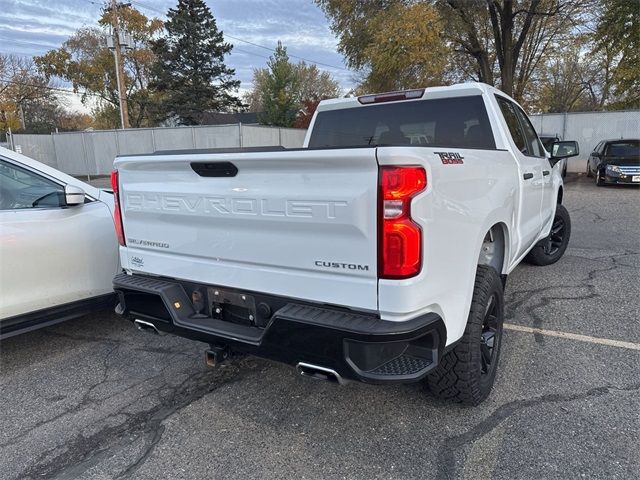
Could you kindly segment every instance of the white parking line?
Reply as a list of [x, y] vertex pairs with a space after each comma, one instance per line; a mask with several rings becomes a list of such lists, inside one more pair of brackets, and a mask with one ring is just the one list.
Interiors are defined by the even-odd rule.
[[536, 328], [506, 323], [503, 325], [504, 329], [529, 333], [534, 333], [561, 338], [597, 344], [640, 351], [640, 344], [603, 338], [593, 337], [579, 334]]

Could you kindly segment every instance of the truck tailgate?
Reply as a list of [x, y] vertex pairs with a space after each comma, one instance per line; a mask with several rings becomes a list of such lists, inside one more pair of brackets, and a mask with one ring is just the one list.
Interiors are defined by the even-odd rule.
[[121, 250], [122, 265], [129, 270], [215, 285], [268, 293], [318, 302], [377, 310], [377, 162], [374, 148], [341, 150], [306, 150], [251, 153], [174, 154], [122, 157], [116, 159], [115, 166], [119, 172], [121, 206], [127, 247]]

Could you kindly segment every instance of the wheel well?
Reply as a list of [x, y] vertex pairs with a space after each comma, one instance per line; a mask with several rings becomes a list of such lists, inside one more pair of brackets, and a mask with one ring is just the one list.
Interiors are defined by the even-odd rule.
[[502, 275], [504, 267], [507, 250], [507, 233], [506, 226], [501, 223], [497, 223], [485, 234], [478, 261], [478, 265], [488, 265], [494, 268], [499, 275]]
[[561, 186], [558, 191], [557, 204], [562, 204], [563, 196], [563, 189]]

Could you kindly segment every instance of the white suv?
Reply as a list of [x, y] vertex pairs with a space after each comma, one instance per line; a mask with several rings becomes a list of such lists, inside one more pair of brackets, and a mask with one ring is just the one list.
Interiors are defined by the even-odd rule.
[[113, 226], [113, 196], [111, 192], [102, 191], [41, 163], [6, 149], [0, 147], [0, 339], [68, 319], [114, 303], [111, 279], [119, 269], [116, 238]]

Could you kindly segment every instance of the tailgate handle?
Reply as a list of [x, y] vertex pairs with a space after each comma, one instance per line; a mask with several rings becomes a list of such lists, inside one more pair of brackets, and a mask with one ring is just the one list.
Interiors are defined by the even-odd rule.
[[200, 177], [234, 177], [238, 174], [238, 169], [232, 162], [191, 162], [191, 167]]

